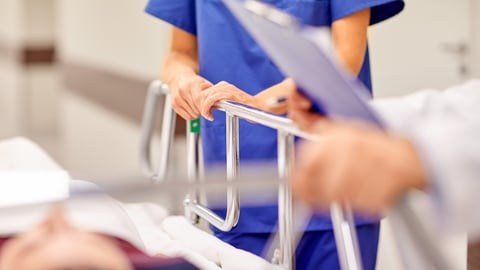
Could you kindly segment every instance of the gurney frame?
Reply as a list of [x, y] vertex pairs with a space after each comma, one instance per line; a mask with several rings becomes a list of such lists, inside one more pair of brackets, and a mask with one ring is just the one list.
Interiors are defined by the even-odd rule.
[[[140, 158], [144, 174], [155, 183], [161, 182], [166, 177], [168, 169], [168, 158], [172, 147], [176, 115], [171, 106], [171, 96], [167, 85], [157, 80], [150, 84], [143, 117]], [[278, 169], [279, 177], [286, 180], [292, 171], [294, 159], [294, 136], [316, 141], [317, 137], [299, 130], [289, 119], [228, 102], [222, 102], [218, 109], [226, 112], [227, 173], [226, 171], [226, 181], [235, 181], [239, 170], [239, 119], [245, 119], [277, 130], [278, 148]], [[277, 262], [283, 269], [295, 269], [295, 256], [296, 234], [293, 221], [294, 213], [294, 200], [287, 180], [279, 185], [278, 196], [278, 221], [279, 243], [277, 251], [272, 261]], [[355, 226], [351, 210], [347, 207], [343, 207], [334, 203], [330, 208], [339, 258], [342, 269], [361, 270], [362, 266]], [[222, 231], [229, 231], [237, 224], [240, 214], [239, 190], [234, 187], [227, 187], [227, 214], [224, 220], [199, 202], [200, 194], [198, 190], [192, 190], [186, 197], [184, 201], [185, 215], [194, 224], [202, 218]], [[187, 164], [188, 178], [192, 181], [202, 181], [201, 150], [200, 134], [197, 130], [199, 122], [194, 121], [187, 121]], [[164, 97], [163, 112], [163, 118], [160, 142], [159, 168], [155, 171], [151, 158], [151, 143], [154, 131], [160, 97]]]

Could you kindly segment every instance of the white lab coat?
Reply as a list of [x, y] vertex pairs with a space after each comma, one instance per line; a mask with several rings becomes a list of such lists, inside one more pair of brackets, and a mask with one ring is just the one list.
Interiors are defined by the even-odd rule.
[[480, 80], [473, 80], [443, 91], [433, 90], [426, 90], [400, 98], [379, 99], [372, 102], [374, 107], [384, 119], [391, 130], [407, 136], [415, 146], [423, 162], [429, 177], [430, 185], [428, 192], [440, 219], [436, 224], [443, 224], [455, 229], [467, 230], [472, 237], [480, 237], [480, 212], [478, 208], [480, 203]]

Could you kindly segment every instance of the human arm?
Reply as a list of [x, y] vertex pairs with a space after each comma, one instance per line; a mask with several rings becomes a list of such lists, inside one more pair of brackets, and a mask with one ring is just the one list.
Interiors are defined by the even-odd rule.
[[[351, 73], [357, 75], [361, 69], [364, 59], [367, 41], [367, 33], [370, 17], [370, 9], [365, 9], [360, 11], [339, 19], [332, 24], [332, 37], [340, 63], [344, 65]], [[211, 88], [203, 93], [205, 102], [202, 103], [202, 113], [207, 119], [211, 119], [213, 106], [220, 101], [227, 100], [240, 103], [266, 111], [273, 113], [282, 114], [287, 112], [287, 104], [286, 102], [272, 106], [268, 101], [281, 97], [286, 97], [289, 84], [288, 80], [284, 80], [255, 95], [249, 95], [234, 85], [223, 82]]]
[[327, 209], [332, 202], [349, 203], [354, 209], [367, 214], [381, 214], [396, 202], [399, 196], [409, 189], [414, 188], [423, 188], [426, 183], [426, 175], [421, 161], [412, 144], [405, 138], [395, 135], [388, 134], [379, 128], [363, 123], [350, 121], [329, 121], [325, 119], [318, 121], [315, 127], [316, 132], [320, 132], [321, 138], [314, 142], [303, 142], [298, 153], [298, 160], [292, 183], [296, 195], [314, 207], [320, 209]]
[[271, 105], [267, 104], [269, 99], [284, 95], [285, 91], [281, 82], [256, 95], [250, 95], [231, 84], [225, 82], [221, 82], [214, 85], [202, 77], [198, 75], [198, 59], [197, 38], [193, 35], [178, 28], [174, 27], [172, 31], [172, 42], [170, 51], [161, 74], [161, 78], [168, 84], [172, 92], [173, 101], [172, 105], [176, 112], [181, 115], [184, 119], [190, 120], [196, 118], [202, 115], [208, 119], [213, 120], [212, 110], [214, 105], [221, 100], [229, 100], [274, 113], [284, 113], [286, 110], [286, 103]]
[[168, 84], [172, 93], [172, 105], [175, 111], [182, 117], [187, 120], [198, 118], [200, 115], [200, 109], [201, 103], [200, 96], [200, 92], [213, 85], [209, 81], [198, 75], [199, 66], [198, 61], [197, 37], [192, 34], [173, 26], [171, 46], [160, 75], [161, 79]]
[[[359, 73], [363, 64], [367, 45], [367, 34], [370, 18], [370, 9], [364, 9], [333, 22], [331, 32], [337, 57], [341, 65], [349, 72], [355, 75]], [[305, 97], [299, 93], [291, 80], [287, 80], [283, 82], [286, 90], [289, 101], [288, 108], [289, 117], [293, 119], [300, 128], [307, 131], [312, 127], [311, 123], [322, 117], [311, 111], [311, 102]]]
[[459, 227], [480, 236], [480, 218], [475, 207], [480, 189], [480, 141], [479, 105], [480, 101], [480, 81], [476, 81], [443, 91], [424, 91], [407, 97], [386, 99], [374, 101], [372, 105], [384, 119], [392, 133], [386, 133], [375, 127], [342, 122], [327, 122], [323, 120], [323, 125], [317, 125], [321, 132], [321, 141], [309, 145], [300, 149], [298, 165], [295, 171], [292, 183], [298, 196], [306, 200], [316, 207], [324, 207], [333, 200], [348, 201], [356, 208], [368, 213], [381, 212], [390, 207], [402, 193], [412, 188], [420, 188], [428, 192], [441, 217], [439, 224], [447, 224], [453, 227]]
[[475, 207], [478, 203], [478, 193], [480, 189], [480, 129], [480, 81], [474, 80], [442, 91], [434, 90], [425, 90], [405, 97], [374, 100], [372, 105], [388, 124], [389, 129], [408, 137], [417, 150], [429, 175], [429, 185], [427, 191], [434, 207], [439, 220], [436, 224], [441, 224], [444, 228], [457, 230], [468, 231], [472, 237], [480, 238], [480, 218]]
[[354, 75], [358, 75], [360, 71], [364, 61], [367, 44], [367, 32], [370, 21], [370, 9], [367, 8], [337, 20], [332, 23], [331, 30], [333, 43], [338, 59], [345, 69]]

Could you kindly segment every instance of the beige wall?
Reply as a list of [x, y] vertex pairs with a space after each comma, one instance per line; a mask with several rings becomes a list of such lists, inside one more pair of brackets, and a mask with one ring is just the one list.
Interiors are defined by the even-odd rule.
[[0, 127], [0, 138], [8, 137], [16, 134], [20, 127], [19, 119], [20, 115], [18, 114], [21, 95], [17, 90], [20, 86], [21, 82], [20, 78], [21, 74], [19, 65], [14, 60], [13, 50], [17, 45], [21, 43], [22, 31], [22, 2], [15, 0], [0, 0], [0, 51], [3, 47], [4, 53], [0, 57], [0, 121], [3, 127]]
[[17, 90], [22, 86], [21, 69], [18, 65], [10, 61], [3, 61], [0, 58], [0, 123], [2, 123], [0, 129], [0, 139], [10, 137], [18, 134], [18, 133], [22, 128], [22, 120], [24, 115], [22, 112], [23, 93]]
[[63, 0], [58, 2], [57, 12], [58, 18], [57, 26], [59, 39], [58, 43], [63, 61], [74, 61], [89, 64], [141, 78], [150, 79], [157, 76], [162, 58], [166, 51], [168, 45], [169, 27], [165, 24], [147, 15], [143, 10], [146, 1], [88, 0]]
[[10, 46], [20, 46], [25, 44], [34, 45], [49, 45], [54, 39], [54, 26], [53, 6], [54, 0], [0, 0], [0, 40], [2, 43], [6, 43]]
[[[432, 87], [443, 88], [467, 79], [467, 77], [459, 75], [459, 58], [445, 50], [445, 44], [456, 44], [462, 42], [468, 42], [471, 33], [480, 31], [480, 25], [475, 25], [476, 30], [470, 28], [470, 20], [469, 5], [478, 0], [406, 0], [406, 6], [404, 11], [396, 17], [371, 28], [370, 33], [370, 44], [374, 92], [377, 97], [402, 95], [420, 89]], [[471, 47], [478, 52], [480, 46]]]
[[15, 45], [21, 43], [23, 36], [23, 31], [22, 31], [24, 23], [23, 20], [23, 1], [15, 0], [0, 0], [0, 41], [10, 44]]
[[[59, 57], [61, 62], [83, 64], [131, 78], [146, 80], [151, 80], [156, 78], [169, 43], [169, 26], [145, 14], [143, 10], [146, 1], [88, 0], [63, 0], [58, 2], [56, 8]], [[101, 178], [113, 178], [112, 175], [131, 175], [140, 176], [138, 152], [140, 132], [139, 126], [107, 109], [100, 107], [94, 102], [65, 90], [61, 100], [59, 129], [65, 166], [76, 175], [97, 175]]]
[[29, 124], [33, 124], [37, 127], [46, 125], [47, 130], [51, 128], [55, 121], [53, 117], [54, 113], [51, 100], [53, 99], [51, 78], [55, 76], [52, 66], [34, 67], [27, 67], [22, 64], [20, 54], [25, 47], [48, 46], [54, 43], [53, 19], [53, 0], [0, 0], [0, 119], [2, 126], [0, 130], [0, 139], [16, 135], [27, 135]]
[[471, 22], [470, 28], [471, 30], [471, 47], [472, 53], [471, 60], [470, 64], [472, 68], [472, 76], [480, 79], [480, 15], [479, 17], [480, 11], [480, 1], [476, 0], [470, 0], [471, 6], [470, 14]]
[[32, 46], [46, 46], [51, 45], [55, 38], [55, 16], [53, 7], [56, 1], [54, 0], [24, 0], [24, 18], [25, 30], [24, 42]]

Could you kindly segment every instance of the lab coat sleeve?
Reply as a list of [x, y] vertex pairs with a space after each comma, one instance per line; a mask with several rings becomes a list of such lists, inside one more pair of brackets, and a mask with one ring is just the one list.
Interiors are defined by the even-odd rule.
[[480, 189], [480, 80], [466, 83], [443, 91], [427, 90], [402, 98], [378, 100], [371, 103], [384, 119], [390, 129], [409, 138], [416, 148], [429, 177], [430, 185], [428, 192], [433, 201], [439, 217], [438, 223], [446, 226], [450, 229], [467, 230], [471, 236], [480, 237], [480, 215], [478, 210]]

